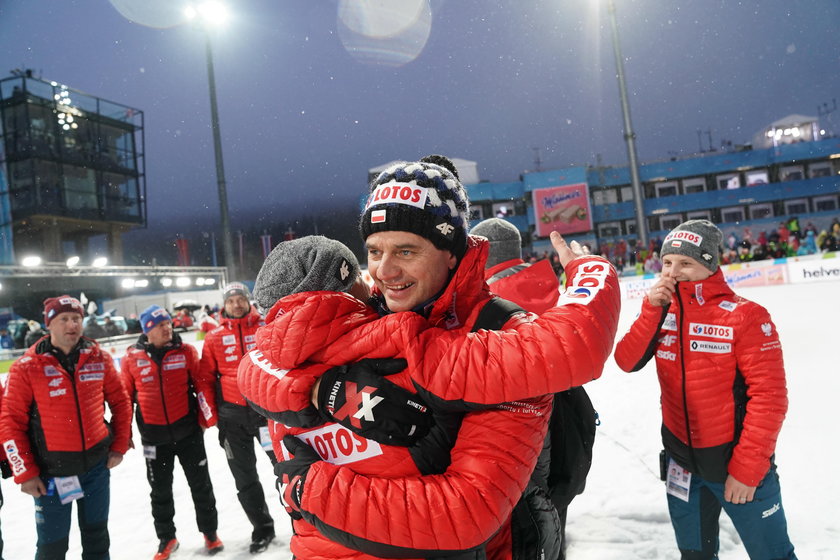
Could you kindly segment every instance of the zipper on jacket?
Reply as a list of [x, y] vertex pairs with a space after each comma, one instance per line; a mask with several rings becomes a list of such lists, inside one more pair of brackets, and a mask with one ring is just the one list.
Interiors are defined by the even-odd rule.
[[676, 293], [680, 314], [678, 329], [680, 340], [680, 360], [682, 379], [682, 392], [684, 413], [684, 417], [689, 454], [691, 458], [692, 468], [697, 468], [697, 461], [694, 452], [691, 431], [691, 425], [688, 411], [687, 392], [686, 385], [685, 348], [686, 340], [684, 336], [684, 324], [685, 312], [679, 288], [677, 285]]
[[[70, 376], [71, 384], [73, 391], [76, 408], [77, 417], [79, 424], [79, 431], [81, 439], [81, 451], [83, 463], [83, 472], [87, 472], [88, 470], [86, 442], [83, 420], [81, 412], [76, 381], [76, 376], [80, 369], [81, 363], [81, 353], [80, 356], [79, 363], [76, 364], [73, 374]], [[65, 369], [65, 373], [69, 374]]]
[[163, 363], [164, 359], [168, 354], [170, 352], [166, 352], [161, 358], [159, 363], [148, 351], [147, 354], [158, 366], [159, 388], [161, 399], [161, 403], [164, 416], [166, 422], [167, 430], [169, 433], [170, 440], [174, 443], [175, 439], [172, 430], [165, 399], [163, 373]]

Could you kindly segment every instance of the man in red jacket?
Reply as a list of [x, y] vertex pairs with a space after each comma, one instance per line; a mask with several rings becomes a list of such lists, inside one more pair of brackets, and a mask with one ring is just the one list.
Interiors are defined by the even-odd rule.
[[258, 311], [251, 304], [249, 290], [243, 283], [233, 282], [226, 286], [223, 293], [224, 307], [220, 319], [220, 325], [208, 333], [205, 339], [201, 359], [201, 377], [215, 383], [220, 444], [225, 450], [229, 467], [234, 478], [239, 501], [253, 527], [250, 548], [251, 554], [265, 551], [275, 536], [274, 523], [267, 506], [263, 489], [257, 473], [254, 440], [262, 446], [273, 465], [276, 461], [271, 446], [265, 419], [248, 406], [237, 385], [237, 370], [240, 358], [255, 347], [255, 333], [264, 322]]
[[[0, 473], [2, 473], [2, 478], [8, 478], [12, 476], [12, 474], [2, 446], [0, 446]], [[5, 387], [1, 382], [0, 384], [0, 415], [2, 415], [2, 403]], [[0, 534], [0, 559], [2, 559], [3, 543], [1, 531]], [[2, 489], [0, 489], [0, 509], [2, 509], [3, 502]]]
[[[129, 446], [131, 417], [130, 403], [109, 354], [102, 351], [96, 342], [82, 337], [84, 309], [76, 298], [64, 295], [45, 300], [44, 318], [50, 333], [28, 349], [11, 367], [0, 422], [0, 437], [16, 481], [24, 492], [34, 497], [36, 506], [37, 558], [62, 559], [67, 552], [72, 502], [78, 500], [78, 515], [84, 559], [109, 559], [108, 511], [110, 499], [109, 470], [120, 463]], [[106, 401], [110, 409], [111, 420], [107, 423], [104, 416]]]
[[[428, 380], [438, 388], [470, 386], [460, 398], [476, 404], [474, 413], [438, 417], [431, 443], [443, 444], [451, 452], [425, 457], [423, 443], [411, 453], [415, 462], [403, 461], [374, 476], [364, 476], [344, 461], [329, 461], [293, 438], [283, 461], [275, 469], [283, 484], [282, 495], [296, 521], [291, 547], [296, 558], [449, 557], [475, 558], [486, 552], [488, 558], [509, 559], [527, 550], [556, 559], [557, 548], [545, 549], [539, 535], [531, 534], [532, 543], [516, 542], [509, 517], [528, 482], [543, 445], [550, 397], [525, 398], [549, 393], [518, 382], [486, 384], [466, 374], [487, 361], [511, 363], [515, 374], [523, 370], [519, 346], [502, 344], [497, 335], [486, 345], [440, 357], [465, 359], [469, 364], [443, 365], [444, 374]], [[486, 241], [467, 236], [467, 197], [448, 159], [431, 156], [418, 162], [399, 163], [384, 171], [374, 182], [360, 226], [368, 247], [369, 266], [376, 285], [372, 303], [384, 317], [370, 324], [408, 322], [425, 317], [437, 337], [463, 343], [492, 297], [483, 281]], [[241, 365], [259, 379], [261, 390], [250, 395], [255, 399], [264, 395], [281, 400], [290, 395], [305, 397], [271, 406], [277, 412], [293, 410], [307, 417], [311, 385], [306, 382], [311, 370], [291, 372], [276, 367], [287, 345], [281, 337], [272, 345], [272, 330], [279, 320], [258, 333], [258, 348]], [[382, 416], [388, 401], [369, 377], [362, 385], [354, 375], [344, 376], [339, 368], [322, 376], [317, 401], [330, 421], [357, 427]], [[528, 339], [557, 349], [573, 338], [584, 355], [591, 348], [594, 353], [588, 363], [559, 372], [564, 379], [584, 370], [582, 383], [598, 376], [612, 345], [617, 311], [602, 324], [582, 312], [580, 320], [562, 341], [545, 332]], [[590, 287], [576, 286], [568, 298], [612, 309], [617, 281], [607, 262], [585, 263], [600, 271], [580, 274]], [[333, 315], [326, 306], [319, 309], [325, 314], [285, 333], [294, 336], [306, 335], [303, 351], [320, 345], [335, 332], [323, 329], [323, 319], [360, 324], [370, 319], [365, 314]], [[353, 350], [372, 341], [372, 336], [345, 344], [334, 343], [327, 348]], [[493, 397], [511, 386], [523, 391], [511, 399]], [[288, 390], [265, 392], [274, 383], [287, 384]], [[511, 326], [523, 323], [522, 313], [505, 322]], [[280, 302], [271, 312], [289, 314]], [[353, 455], [358, 464], [374, 456]], [[317, 323], [310, 336], [304, 331], [309, 323]], [[379, 450], [379, 445], [366, 445], [365, 450]], [[595, 344], [579, 344], [595, 336]], [[492, 348], [490, 357], [479, 353]], [[336, 440], [340, 449], [348, 441]], [[394, 356], [387, 348], [382, 356]], [[596, 297], [599, 291], [609, 302]]]
[[717, 559], [720, 510], [726, 510], [752, 559], [796, 559], [788, 533], [773, 453], [788, 405], [784, 365], [779, 335], [766, 309], [735, 294], [728, 286], [718, 265], [723, 233], [708, 220], [689, 220], [671, 231], [662, 243], [662, 274], [643, 302], [640, 315], [615, 349], [616, 363], [627, 372], [640, 370], [654, 355], [661, 389], [662, 434], [665, 451], [663, 466], [669, 509], [682, 559]]
[[218, 517], [203, 438], [203, 429], [216, 424], [214, 388], [213, 383], [199, 377], [199, 354], [193, 346], [184, 343], [173, 330], [171, 317], [165, 309], [153, 304], [141, 313], [140, 322], [143, 332], [136, 344], [129, 348], [121, 364], [122, 380], [133, 403], [137, 405], [136, 418], [147, 466], [147, 478], [151, 487], [151, 506], [156, 534], [160, 542], [153, 560], [166, 560], [179, 546], [174, 522], [175, 506], [172, 490], [175, 457], [180, 461], [190, 488], [195, 507], [197, 527], [205, 536], [205, 548], [210, 555], [223, 550], [223, 544], [217, 535]]
[[[576, 387], [554, 395], [547, 448], [536, 469], [534, 479], [549, 495], [558, 513], [560, 526], [560, 559], [565, 558], [565, 529], [568, 506], [576, 495], [582, 493], [591, 463], [596, 419], [589, 397], [583, 387]], [[548, 258], [530, 264], [521, 259], [522, 236], [514, 225], [500, 218], [490, 218], [479, 223], [471, 229], [471, 234], [487, 237], [489, 245], [489, 252], [485, 270], [485, 280], [493, 293], [520, 306], [527, 311], [540, 315], [557, 305], [561, 286]]]

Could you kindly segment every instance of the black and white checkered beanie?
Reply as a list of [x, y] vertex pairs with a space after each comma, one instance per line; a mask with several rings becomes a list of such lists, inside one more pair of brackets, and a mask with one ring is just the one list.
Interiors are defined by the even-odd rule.
[[360, 232], [364, 240], [373, 233], [384, 231], [405, 231], [419, 235], [431, 241], [436, 248], [450, 251], [459, 259], [466, 251], [467, 243], [469, 202], [465, 189], [458, 179], [454, 164], [444, 156], [428, 156], [417, 162], [400, 162], [383, 171], [371, 184], [370, 193], [360, 220]]

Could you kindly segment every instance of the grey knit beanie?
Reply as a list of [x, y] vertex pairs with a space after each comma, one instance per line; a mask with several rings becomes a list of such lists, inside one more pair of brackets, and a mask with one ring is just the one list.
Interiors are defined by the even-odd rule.
[[489, 240], [489, 254], [486, 266], [491, 267], [503, 262], [521, 258], [521, 235], [517, 228], [507, 221], [499, 218], [489, 218], [471, 228], [471, 234], [483, 236]]
[[664, 239], [661, 251], [661, 257], [671, 254], [678, 254], [690, 257], [699, 262], [713, 272], [718, 269], [720, 257], [720, 248], [722, 244], [723, 236], [721, 230], [713, 223], [704, 219], [689, 220], [677, 226]]
[[419, 162], [400, 162], [383, 171], [370, 185], [370, 193], [366, 202], [359, 226], [362, 238], [366, 240], [373, 233], [384, 231], [404, 231], [413, 233], [431, 241], [436, 248], [450, 251], [459, 258], [466, 252], [467, 244], [469, 200], [466, 191], [460, 182], [454, 164], [445, 156], [433, 155], [422, 158]]
[[281, 242], [268, 255], [257, 276], [254, 289], [254, 298], [261, 312], [265, 313], [280, 299], [291, 294], [308, 291], [336, 291], [347, 292], [360, 275], [360, 266], [354, 254], [341, 242], [321, 236], [308, 236], [293, 240]]

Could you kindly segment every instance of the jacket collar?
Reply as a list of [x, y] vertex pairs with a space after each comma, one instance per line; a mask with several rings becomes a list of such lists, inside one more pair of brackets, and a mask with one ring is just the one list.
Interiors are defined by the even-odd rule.
[[734, 293], [727, 283], [721, 269], [719, 267], [716, 272], [709, 277], [703, 280], [690, 282], [682, 282], [678, 283], [677, 288], [681, 298], [685, 301], [689, 301], [696, 300], [698, 304], [703, 305], [709, 300], [725, 297], [735, 297]]

